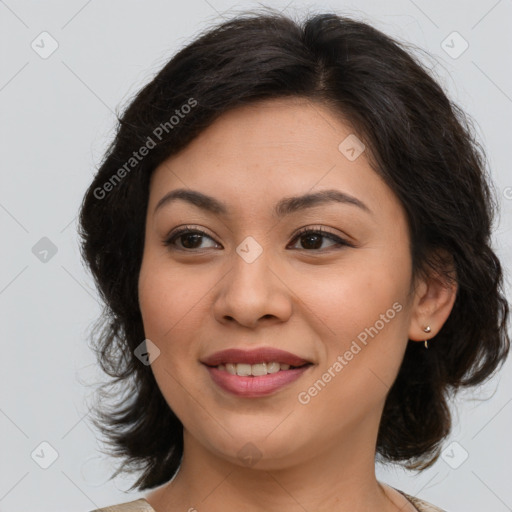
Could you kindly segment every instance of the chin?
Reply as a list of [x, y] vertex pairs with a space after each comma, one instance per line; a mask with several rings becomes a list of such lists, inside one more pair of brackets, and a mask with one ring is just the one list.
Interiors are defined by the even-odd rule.
[[297, 428], [289, 430], [276, 428], [282, 418], [271, 428], [263, 428], [256, 423], [248, 432], [247, 425], [247, 420], [236, 427], [231, 423], [230, 435], [223, 430], [218, 439], [209, 438], [205, 444], [218, 456], [236, 465], [257, 470], [280, 470], [300, 463], [303, 459], [306, 452], [304, 443], [297, 436]]

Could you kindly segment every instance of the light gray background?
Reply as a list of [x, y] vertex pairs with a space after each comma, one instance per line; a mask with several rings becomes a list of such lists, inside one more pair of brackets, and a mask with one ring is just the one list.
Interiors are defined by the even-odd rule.
[[[76, 214], [83, 195], [113, 134], [116, 113], [163, 65], [174, 52], [195, 37], [199, 30], [245, 8], [258, 6], [255, 2], [233, 3], [228, 0], [190, 0], [183, 4], [162, 1], [90, 0], [32, 2], [0, 1], [0, 65], [1, 153], [0, 223], [3, 241], [0, 274], [0, 326], [2, 339], [0, 419], [1, 437], [0, 510], [83, 511], [140, 497], [124, 492], [134, 480], [118, 479], [107, 481], [114, 464], [102, 456], [87, 414], [94, 383], [101, 377], [87, 343], [88, 328], [101, 311], [92, 280], [81, 264], [77, 243]], [[434, 56], [430, 63], [446, 90], [476, 121], [477, 133], [486, 148], [501, 207], [501, 219], [495, 237], [495, 247], [507, 270], [507, 293], [510, 298], [510, 267], [512, 255], [512, 174], [510, 169], [512, 80], [510, 56], [512, 52], [512, 2], [508, 0], [455, 1], [397, 0], [390, 1], [360, 0], [353, 2], [266, 2], [271, 6], [293, 12], [333, 10], [367, 21], [389, 34], [419, 46]], [[444, 458], [418, 476], [398, 468], [378, 466], [378, 478], [453, 512], [512, 511], [511, 473], [512, 371], [510, 360], [499, 375], [476, 393], [461, 395], [455, 405], [453, 433], [445, 444]], [[455, 30], [470, 44], [466, 51], [454, 59], [440, 45]], [[56, 255], [47, 254], [45, 263], [31, 249], [45, 236], [57, 247]], [[44, 60], [31, 46], [34, 40], [40, 52], [50, 50], [50, 39], [40, 40], [45, 30], [58, 42], [58, 49]], [[40, 443], [47, 442], [59, 456], [46, 470], [38, 464], [50, 461], [52, 449]], [[453, 51], [461, 51], [460, 41], [448, 39]]]

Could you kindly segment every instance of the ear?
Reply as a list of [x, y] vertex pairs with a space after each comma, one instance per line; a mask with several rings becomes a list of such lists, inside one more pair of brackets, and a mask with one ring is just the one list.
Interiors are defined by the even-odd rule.
[[[436, 336], [450, 315], [456, 298], [458, 288], [455, 268], [452, 255], [442, 249], [434, 252], [434, 260], [440, 262], [444, 272], [436, 272], [428, 267], [428, 276], [418, 276], [415, 283], [413, 304], [411, 311], [411, 318], [408, 336], [410, 340], [423, 342]], [[424, 329], [428, 326], [432, 329], [427, 334]]]

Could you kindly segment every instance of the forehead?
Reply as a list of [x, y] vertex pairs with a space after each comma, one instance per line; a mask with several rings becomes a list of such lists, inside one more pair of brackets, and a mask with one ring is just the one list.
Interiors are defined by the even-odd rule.
[[150, 194], [150, 207], [154, 207], [165, 193], [178, 188], [191, 188], [221, 198], [228, 203], [245, 210], [256, 206], [272, 197], [299, 195], [318, 190], [336, 188], [367, 203], [381, 203], [386, 201], [396, 201], [391, 191], [369, 164], [364, 151], [356, 158], [347, 158], [346, 147], [356, 144], [355, 149], [360, 151], [362, 147], [357, 146], [359, 139], [350, 125], [323, 105], [305, 99], [291, 98], [263, 101], [234, 109], [223, 114], [211, 125], [197, 136], [187, 147], [158, 166], [152, 176]]

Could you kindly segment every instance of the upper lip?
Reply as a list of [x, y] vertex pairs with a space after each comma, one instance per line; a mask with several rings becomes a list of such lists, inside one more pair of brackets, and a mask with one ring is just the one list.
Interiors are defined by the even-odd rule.
[[301, 366], [311, 362], [292, 353], [271, 347], [263, 347], [249, 350], [231, 348], [214, 353], [201, 360], [202, 363], [209, 366], [217, 366], [221, 364], [232, 363], [236, 363], [257, 364], [263, 362], [276, 362], [293, 366]]

